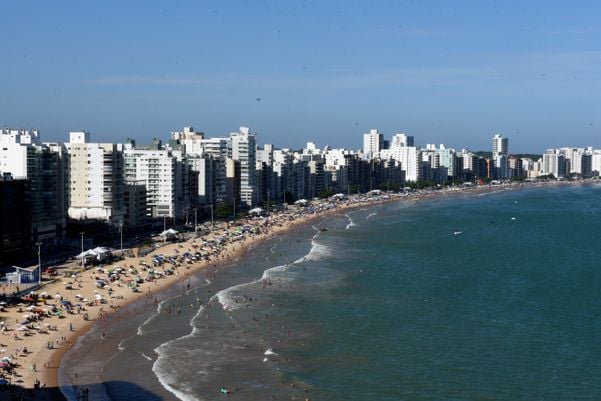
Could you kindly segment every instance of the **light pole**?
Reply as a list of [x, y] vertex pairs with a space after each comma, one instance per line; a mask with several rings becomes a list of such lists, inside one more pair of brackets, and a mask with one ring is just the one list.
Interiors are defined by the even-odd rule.
[[37, 242], [38, 250], [38, 262], [39, 272], [38, 281], [38, 285], [41, 285], [42, 279], [42, 273], [41, 254], [41, 242]]
[[210, 205], [211, 215], [211, 231], [214, 231], [214, 204], [212, 204]]
[[164, 225], [163, 238], [163, 242], [166, 243], [166, 217], [168, 216], [164, 215]]
[[82, 264], [82, 268], [83, 270], [85, 265], [84, 248], [84, 233], [86, 232], [81, 232], [81, 246]]
[[121, 220], [119, 225], [120, 235], [120, 244], [121, 256], [123, 256], [123, 221]]
[[196, 237], [197, 234], [197, 208], [195, 208], [194, 213], [194, 231]]

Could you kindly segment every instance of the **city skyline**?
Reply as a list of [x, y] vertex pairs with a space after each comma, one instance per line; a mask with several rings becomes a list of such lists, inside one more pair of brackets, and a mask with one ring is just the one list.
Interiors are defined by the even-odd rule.
[[354, 149], [360, 147], [360, 135], [373, 127], [388, 135], [401, 131], [420, 139], [419, 144], [444, 143], [451, 147], [488, 150], [490, 136], [497, 132], [512, 138], [512, 148], [517, 152], [541, 152], [540, 147], [585, 146], [601, 147], [598, 92], [601, 80], [601, 33], [597, 21], [601, 5], [591, 2], [552, 4], [535, 1], [527, 4], [486, 2], [420, 3], [381, 3], [375, 8], [363, 3], [260, 3], [180, 3], [176, 6], [160, 2], [82, 4], [74, 2], [39, 3], [34, 7], [15, 3], [5, 5], [5, 30], [0, 88], [5, 95], [0, 102], [1, 125], [41, 130], [49, 141], [62, 141], [69, 131], [88, 130], [100, 141], [119, 142], [130, 136], [147, 143], [182, 126], [192, 125], [211, 136], [223, 136], [239, 125], [253, 127], [265, 143], [276, 143], [283, 147], [299, 148], [309, 141]]

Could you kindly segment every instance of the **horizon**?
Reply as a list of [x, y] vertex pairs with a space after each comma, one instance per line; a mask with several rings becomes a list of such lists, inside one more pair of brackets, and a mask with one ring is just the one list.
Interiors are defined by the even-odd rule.
[[47, 141], [65, 142], [69, 131], [87, 130], [98, 143], [133, 137], [145, 144], [190, 124], [209, 137], [228, 135], [243, 124], [258, 134], [259, 143], [273, 143], [279, 147], [300, 148], [307, 142], [357, 150], [365, 133], [375, 127], [388, 138], [398, 131], [414, 136], [417, 144], [442, 144], [457, 149], [490, 150], [492, 134], [499, 133], [508, 138], [510, 153], [542, 153], [547, 148], [601, 146], [599, 104], [601, 76], [601, 30], [598, 26], [601, 5], [591, 1], [574, 4], [470, 2], [436, 3], [386, 2], [373, 6], [366, 3], [316, 2], [211, 3], [121, 2], [86, 3], [65, 1], [49, 3], [5, 5], [4, 59], [0, 89], [5, 95], [0, 102], [1, 125], [16, 129], [36, 127]]

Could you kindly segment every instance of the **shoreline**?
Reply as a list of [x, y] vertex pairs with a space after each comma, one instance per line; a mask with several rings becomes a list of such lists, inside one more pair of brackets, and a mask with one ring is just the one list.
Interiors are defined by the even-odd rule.
[[[132, 292], [123, 282], [111, 283], [108, 298], [105, 289], [96, 289], [96, 277], [106, 276], [94, 274], [95, 268], [81, 272], [74, 278], [62, 278], [41, 288], [48, 294], [59, 293], [67, 299], [73, 300], [73, 294], [82, 295], [79, 299], [87, 300], [102, 294], [104, 302], [91, 302], [76, 313], [67, 313], [65, 318], [50, 318], [57, 330], [44, 330], [31, 336], [21, 335], [16, 324], [10, 323], [18, 321], [24, 309], [15, 307], [2, 315], [10, 330], [3, 330], [0, 339], [6, 355], [14, 355], [20, 366], [16, 370], [15, 380], [21, 380], [21, 392], [28, 396], [38, 380], [41, 387], [54, 390], [48, 399], [66, 398], [59, 388], [58, 371], [64, 356], [79, 337], [84, 336], [97, 324], [107, 321], [107, 316], [143, 300], [151, 301], [157, 296], [178, 284], [183, 283], [207, 268], [219, 269], [240, 259], [250, 247], [301, 225], [308, 225], [318, 218], [344, 213], [356, 208], [399, 201], [417, 201], [456, 195], [470, 196], [481, 193], [493, 193], [516, 189], [546, 187], [550, 184], [562, 185], [569, 182], [530, 183], [516, 183], [507, 185], [470, 187], [451, 190], [419, 191], [409, 195], [387, 194], [378, 197], [354, 196], [342, 203], [319, 201], [317, 210], [301, 208], [281, 212], [267, 218], [242, 219], [232, 228], [225, 229], [226, 222], [219, 224], [220, 228], [205, 236], [179, 243], [174, 243], [160, 247], [144, 257], [127, 258], [112, 265], [141, 267], [140, 261], [149, 259], [158, 254], [170, 255], [193, 249], [202, 241], [202, 245], [216, 238], [228, 238], [222, 247], [213, 247], [206, 260], [189, 265], [180, 264], [172, 275], [166, 275], [159, 279], [141, 283], [139, 292]], [[63, 290], [62, 286], [68, 279], [77, 284], [76, 290]], [[252, 227], [240, 237], [232, 236], [241, 226]], [[33, 328], [47, 325], [46, 317], [42, 323], [32, 323]], [[83, 321], [83, 310], [91, 317]], [[67, 269], [74, 266], [73, 262], [62, 266]], [[54, 300], [45, 300], [42, 307]], [[54, 344], [52, 349], [47, 348], [49, 342]], [[23, 353], [23, 347], [27, 347], [27, 353]], [[125, 274], [120, 278], [132, 277]], [[181, 290], [186, 292], [185, 283]], [[110, 303], [110, 309], [105, 309]]]

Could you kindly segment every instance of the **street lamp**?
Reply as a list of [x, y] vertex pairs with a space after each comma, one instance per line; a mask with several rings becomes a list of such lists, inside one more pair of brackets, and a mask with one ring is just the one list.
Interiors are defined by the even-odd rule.
[[197, 234], [197, 208], [195, 208], [194, 213], [194, 231], [196, 237]]
[[81, 245], [82, 269], [83, 269], [85, 265], [84, 252], [84, 233], [86, 232], [81, 232]]
[[211, 215], [211, 231], [214, 231], [214, 204], [212, 204], [210, 205]]
[[119, 224], [120, 236], [120, 244], [121, 256], [123, 256], [123, 221], [121, 220]]
[[38, 250], [38, 264], [39, 272], [38, 281], [38, 285], [41, 285], [42, 277], [42, 273], [41, 254], [41, 242], [37, 242]]

